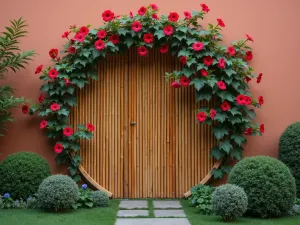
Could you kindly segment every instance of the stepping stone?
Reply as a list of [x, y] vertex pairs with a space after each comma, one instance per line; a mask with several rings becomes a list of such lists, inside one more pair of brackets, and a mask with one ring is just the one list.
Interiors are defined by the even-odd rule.
[[121, 200], [119, 207], [119, 208], [124, 209], [147, 209], [148, 207], [148, 201], [146, 200]]
[[183, 210], [154, 210], [154, 213], [155, 217], [186, 217], [186, 216]]
[[118, 217], [132, 217], [145, 216], [149, 216], [149, 211], [147, 210], [119, 210], [117, 216]]
[[154, 200], [153, 203], [154, 208], [157, 209], [164, 209], [173, 208], [171, 209], [176, 208], [182, 208], [182, 207], [179, 201], [173, 200]]
[[190, 225], [189, 221], [185, 218], [149, 218], [141, 219], [138, 218], [134, 219], [117, 219], [115, 225]]

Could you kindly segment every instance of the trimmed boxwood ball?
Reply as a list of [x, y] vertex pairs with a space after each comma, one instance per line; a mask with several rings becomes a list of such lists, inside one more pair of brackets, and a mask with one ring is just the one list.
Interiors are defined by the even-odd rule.
[[108, 205], [109, 198], [107, 194], [105, 192], [101, 191], [94, 191], [91, 196], [95, 207], [107, 207]]
[[248, 208], [246, 214], [251, 216], [265, 218], [285, 216], [293, 207], [295, 199], [296, 189], [295, 180], [287, 166], [277, 159], [265, 156], [255, 156], [246, 158], [237, 163], [231, 171], [228, 178], [229, 183], [237, 185], [243, 188], [248, 197]]
[[279, 145], [279, 159], [289, 167], [294, 177], [295, 177], [297, 190], [297, 196], [300, 197], [300, 122], [295, 122], [297, 123], [292, 124], [286, 128], [286, 129], [283, 133], [280, 138]]
[[45, 178], [51, 175], [50, 171], [50, 167], [46, 160], [38, 154], [31, 152], [20, 152], [8, 156], [6, 159], [4, 159], [0, 165], [0, 195], [3, 195], [5, 193], [9, 193], [13, 199], [27, 199], [31, 195], [37, 192], [39, 186], [43, 180]]
[[38, 203], [41, 208], [46, 209], [53, 210], [57, 211], [61, 209], [67, 209], [71, 208], [73, 204], [75, 204], [79, 197], [78, 194], [78, 187], [76, 183], [68, 176], [64, 175], [54, 175], [44, 179], [44, 180], [39, 187], [38, 192]]
[[223, 220], [226, 221], [233, 221], [237, 218], [243, 215], [247, 209], [248, 201], [247, 196], [243, 189], [243, 188], [230, 184], [226, 184], [216, 188], [212, 195], [212, 209], [215, 214], [218, 215], [222, 216]]

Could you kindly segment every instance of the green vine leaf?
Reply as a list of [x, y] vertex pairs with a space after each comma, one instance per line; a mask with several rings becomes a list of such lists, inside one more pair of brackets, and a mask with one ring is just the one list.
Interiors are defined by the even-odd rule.
[[228, 154], [232, 148], [232, 146], [230, 142], [230, 140], [226, 140], [224, 141], [219, 143], [219, 145], [220, 149], [224, 151]]
[[205, 84], [205, 83], [202, 79], [196, 78], [192, 80], [190, 84], [190, 85], [194, 84], [195, 87], [198, 92]]
[[216, 138], [219, 140], [223, 138], [224, 136], [229, 134], [229, 132], [226, 128], [222, 127], [214, 127], [213, 130], [214, 133]]

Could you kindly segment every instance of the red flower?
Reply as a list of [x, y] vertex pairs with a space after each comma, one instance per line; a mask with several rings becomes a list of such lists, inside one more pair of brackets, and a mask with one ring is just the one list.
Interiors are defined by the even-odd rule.
[[67, 86], [71, 83], [68, 78], [64, 78], [65, 85]]
[[138, 14], [141, 16], [142, 16], [146, 13], [147, 9], [143, 6], [138, 10]]
[[50, 110], [53, 111], [58, 111], [60, 109], [60, 105], [56, 103], [52, 103], [50, 106]]
[[182, 64], [185, 65], [187, 62], [187, 57], [185, 56], [181, 56], [179, 59]]
[[58, 71], [54, 68], [55, 69], [51, 69], [48, 73], [48, 77], [52, 79], [55, 79], [58, 75]]
[[213, 120], [216, 115], [217, 114], [215, 109], [211, 109], [210, 112], [210, 118]]
[[233, 46], [229, 46], [227, 50], [228, 54], [231, 56], [235, 55], [236, 52]]
[[206, 77], [207, 75], [208, 77], [208, 73], [205, 69], [201, 69], [200, 71], [202, 76]]
[[75, 39], [70, 39], [70, 44], [74, 45], [73, 44], [75, 43]]
[[71, 32], [72, 31], [65, 31], [62, 36], [62, 38], [67, 38], [68, 36]]
[[97, 36], [101, 39], [104, 39], [105, 38], [107, 34], [105, 30], [100, 30], [97, 32]]
[[74, 40], [77, 40], [79, 42], [83, 42], [85, 39], [86, 34], [85, 36], [83, 33], [79, 32], [77, 32], [74, 38], [76, 39]]
[[88, 131], [92, 132], [93, 130], [94, 132], [95, 128], [92, 124], [88, 123], [87, 126]]
[[180, 88], [181, 87], [180, 83], [176, 82], [178, 81], [173, 81], [175, 82], [172, 82], [171, 86], [174, 88]]
[[246, 34], [247, 40], [249, 40], [253, 42], [254, 41], [252, 37], [250, 35]]
[[218, 18], [217, 21], [219, 26], [221, 27], [225, 27], [225, 25], [222, 19]]
[[257, 78], [257, 83], [260, 83], [263, 75], [264, 74], [260, 73]]
[[130, 18], [133, 18], [133, 14], [130, 10]]
[[72, 135], [73, 133], [73, 129], [71, 127], [67, 127], [63, 129], [63, 134], [68, 137]]
[[76, 52], [76, 48], [73, 46], [71, 46], [68, 48], [68, 52], [71, 54], [75, 54]]
[[224, 101], [221, 105], [221, 107], [222, 111], [226, 111], [230, 109], [230, 106], [228, 102], [226, 101]]
[[143, 39], [145, 43], [152, 43], [154, 39], [153, 35], [151, 33], [147, 33], [143, 35]]
[[36, 68], [35, 73], [36, 74], [38, 74], [42, 71], [43, 65], [40, 65]]
[[213, 61], [214, 61], [212, 57], [211, 56], [208, 56], [204, 57], [203, 61], [206, 66], [208, 66], [212, 65]]
[[219, 81], [218, 83], [217, 81], [217, 85], [220, 90], [226, 90], [226, 85], [223, 81]]
[[100, 50], [104, 49], [105, 48], [105, 44], [104, 41], [100, 40], [97, 40], [94, 44], [95, 49]]
[[165, 27], [164, 28], [163, 30], [165, 35], [169, 36], [173, 34], [173, 27], [169, 25]]
[[250, 105], [252, 103], [252, 99], [248, 96], [245, 96], [245, 105]]
[[110, 36], [109, 39], [114, 45], [118, 44], [119, 42], [119, 36], [115, 34], [114, 34]]
[[148, 51], [146, 47], [144, 46], [140, 46], [138, 49], [138, 54], [141, 56], [146, 56], [148, 53]]
[[89, 28], [85, 26], [82, 26], [79, 31], [80, 32], [84, 34], [85, 35], [87, 35], [89, 32]]
[[225, 60], [222, 58], [220, 58], [218, 62], [218, 67], [224, 69], [225, 67]]
[[206, 12], [207, 14], [210, 10], [206, 4], [200, 4], [201, 8], [202, 6], [202, 11]]
[[242, 94], [238, 95], [238, 97], [237, 95], [236, 100], [239, 105], [247, 105], [251, 104], [252, 100], [249, 96], [246, 96]]
[[247, 51], [246, 54], [246, 60], [252, 60], [253, 56], [251, 51]]
[[206, 120], [207, 116], [205, 112], [200, 112], [196, 115], [196, 119], [200, 122], [204, 122]]
[[249, 128], [247, 128], [244, 132], [245, 135], [251, 135], [253, 131], [251, 127]]
[[58, 143], [56, 144], [55, 144], [54, 148], [54, 152], [58, 154], [62, 152], [63, 151], [63, 147], [62, 144]]
[[162, 45], [160, 48], [160, 52], [163, 54], [168, 52], [168, 45]]
[[190, 79], [185, 76], [182, 76], [180, 79], [180, 81], [181, 85], [185, 87], [189, 86], [190, 83]]
[[192, 17], [191, 13], [187, 11], [184, 11], [185, 20], [186, 19], [191, 19]]
[[261, 124], [260, 127], [260, 132], [263, 133], [264, 133], [265, 130], [264, 125], [265, 124]]
[[139, 32], [142, 28], [142, 24], [138, 21], [136, 21], [132, 23], [131, 27], [134, 32]]
[[201, 42], [197, 42], [193, 44], [192, 47], [194, 50], [195, 51], [199, 51], [203, 49], [204, 48], [204, 44]]
[[22, 111], [25, 115], [26, 114], [29, 112], [29, 106], [27, 105], [23, 105], [22, 107]]
[[159, 19], [157, 15], [158, 14], [152, 14], [152, 18], [156, 20], [158, 20]]
[[50, 57], [53, 59], [55, 59], [57, 57], [58, 53], [58, 49], [51, 49], [49, 52]]
[[170, 12], [169, 16], [168, 17], [169, 21], [173, 22], [177, 22], [179, 18], [179, 17], [178, 13], [174, 12]]
[[43, 129], [47, 127], [48, 123], [46, 120], [42, 120], [44, 121], [41, 121], [40, 125], [40, 129]]
[[247, 75], [245, 78], [245, 79], [247, 83], [250, 81], [251, 81], [251, 77], [250, 79]]
[[40, 104], [41, 103], [44, 101], [44, 96], [41, 94], [38, 99]]
[[260, 106], [263, 105], [264, 101], [264, 100], [263, 96], [259, 96], [258, 98], [258, 102]]
[[114, 19], [114, 14], [111, 10], [107, 10], [103, 12], [102, 15], [103, 20], [106, 22], [110, 21]]
[[159, 10], [158, 9], [158, 6], [155, 4], [150, 4], [151, 8], [155, 11]]

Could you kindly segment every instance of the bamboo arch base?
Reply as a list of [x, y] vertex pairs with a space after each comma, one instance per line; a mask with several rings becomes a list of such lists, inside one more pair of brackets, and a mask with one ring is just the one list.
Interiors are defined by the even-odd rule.
[[[113, 196], [113, 193], [109, 191], [100, 185], [91, 177], [89, 175], [83, 167], [81, 164], [78, 169], [84, 177], [92, 186], [98, 190], [100, 190], [106, 192], [110, 198]], [[212, 169], [209, 174], [208, 174], [201, 180], [200, 184], [205, 184], [212, 178], [212, 174], [211, 171], [214, 169], [219, 169], [223, 162], [223, 160], [218, 160], [214, 165]], [[191, 195], [191, 191], [189, 191], [185, 193], [182, 195], [186, 198], [187, 198]]]

